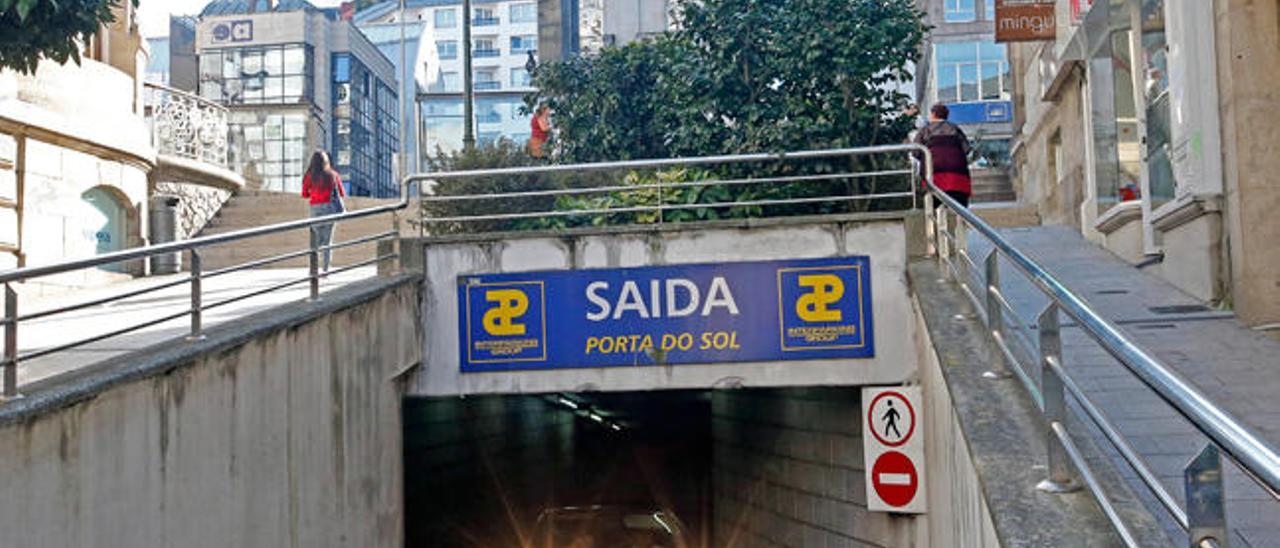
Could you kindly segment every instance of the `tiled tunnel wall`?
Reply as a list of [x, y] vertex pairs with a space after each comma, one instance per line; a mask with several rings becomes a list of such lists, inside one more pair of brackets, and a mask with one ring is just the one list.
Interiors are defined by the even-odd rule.
[[406, 546], [518, 546], [539, 509], [548, 503], [543, 498], [554, 496], [556, 479], [573, 470], [575, 417], [537, 397], [485, 397], [471, 398], [406, 399], [404, 404], [406, 492]]
[[714, 522], [712, 546], [758, 547], [809, 547], [912, 546], [912, 518], [867, 512], [860, 419], [861, 405], [858, 389], [824, 388], [793, 388], [785, 389], [714, 391], [712, 401], [714, 446], [712, 462]]

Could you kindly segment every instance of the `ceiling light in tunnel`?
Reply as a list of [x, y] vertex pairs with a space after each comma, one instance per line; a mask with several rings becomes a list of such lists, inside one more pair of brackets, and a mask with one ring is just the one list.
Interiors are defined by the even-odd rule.
[[562, 396], [560, 396], [557, 401], [561, 404], [572, 409], [579, 409], [579, 404], [572, 400]]
[[623, 429], [622, 426], [616, 423], [610, 423], [610, 427], [615, 431], [620, 431]]
[[590, 419], [599, 423], [604, 423], [604, 418], [600, 415], [594, 412], [588, 412], [588, 416]]

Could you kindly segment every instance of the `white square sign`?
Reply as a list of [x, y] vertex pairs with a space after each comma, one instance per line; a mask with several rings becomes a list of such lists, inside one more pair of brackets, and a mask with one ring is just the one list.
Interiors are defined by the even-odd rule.
[[884, 511], [902, 513], [925, 513], [927, 494], [924, 470], [922, 395], [918, 385], [886, 388], [864, 388], [862, 392], [862, 420], [868, 509], [872, 511]]

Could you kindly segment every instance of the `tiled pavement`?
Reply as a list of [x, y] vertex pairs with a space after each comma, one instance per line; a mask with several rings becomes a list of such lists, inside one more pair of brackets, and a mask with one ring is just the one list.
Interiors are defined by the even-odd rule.
[[[1160, 279], [1130, 266], [1067, 227], [1045, 226], [1002, 230], [1004, 235], [1110, 320], [1116, 323], [1136, 342], [1198, 386], [1207, 395], [1275, 447], [1280, 447], [1280, 342], [1238, 323], [1229, 312], [1200, 307], [1200, 311], [1182, 310], [1173, 314], [1153, 311], [1152, 307], [1203, 304]], [[1205, 438], [1064, 316], [1064, 360], [1067, 370], [1149, 464], [1172, 494], [1183, 501], [1182, 468], [1203, 446]], [[1280, 546], [1280, 504], [1231, 465], [1227, 466], [1228, 522], [1233, 529], [1232, 546]], [[1035, 317], [1048, 300], [1006, 261], [1001, 266], [1002, 289], [1033, 341], [1035, 336]], [[980, 262], [990, 247], [977, 236], [969, 237], [970, 255]], [[1119, 455], [1094, 431], [1097, 443], [1119, 463]], [[1132, 473], [1122, 464], [1118, 467], [1137, 485]], [[1145, 497], [1154, 510], [1154, 498]], [[1167, 519], [1171, 534], [1176, 526]]]

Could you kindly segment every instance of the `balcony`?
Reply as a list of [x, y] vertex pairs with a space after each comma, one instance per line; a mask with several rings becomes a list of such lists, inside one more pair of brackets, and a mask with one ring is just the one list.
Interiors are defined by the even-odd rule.
[[228, 111], [226, 107], [188, 92], [146, 81], [146, 116], [152, 131], [152, 141], [158, 157], [154, 174], [161, 180], [182, 181], [229, 189], [243, 188], [244, 180], [229, 152]]
[[501, 54], [500, 50], [496, 49], [474, 49], [473, 52], [473, 58], [490, 58], [499, 57]]
[[496, 17], [474, 17], [472, 20], [472, 24], [474, 27], [489, 26], [497, 26], [499, 23], [499, 19]]
[[474, 89], [478, 91], [489, 91], [502, 89], [500, 81], [494, 80], [490, 80], [488, 81], [480, 81], [474, 82]]

